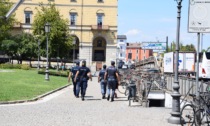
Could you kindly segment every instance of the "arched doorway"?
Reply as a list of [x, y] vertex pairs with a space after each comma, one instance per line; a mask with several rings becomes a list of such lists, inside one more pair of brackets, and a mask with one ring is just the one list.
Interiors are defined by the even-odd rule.
[[94, 39], [93, 42], [93, 50], [92, 57], [92, 61], [97, 61], [102, 62], [106, 61], [106, 40], [102, 37], [98, 37]]

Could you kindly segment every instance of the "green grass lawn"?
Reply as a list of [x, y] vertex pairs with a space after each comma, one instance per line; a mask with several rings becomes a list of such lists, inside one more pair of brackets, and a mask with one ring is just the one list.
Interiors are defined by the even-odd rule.
[[45, 75], [39, 74], [38, 73], [36, 70], [26, 70], [10, 69], [12, 70], [7, 70], [11, 72], [1, 72], [0, 73], [0, 101], [4, 101], [23, 100], [28, 100], [33, 98], [37, 96], [45, 93], [63, 86], [67, 84], [67, 77], [51, 76], [50, 77], [50, 81], [46, 81], [45, 79]]

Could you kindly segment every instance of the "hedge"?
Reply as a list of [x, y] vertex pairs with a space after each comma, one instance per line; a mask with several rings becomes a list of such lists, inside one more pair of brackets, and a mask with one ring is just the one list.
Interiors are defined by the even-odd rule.
[[29, 65], [23, 64], [0, 64], [0, 68], [3, 69], [22, 69], [27, 70], [31, 69]]
[[[49, 75], [58, 76], [64, 77], [68, 77], [69, 72], [67, 70], [67, 72], [53, 71], [49, 71]], [[39, 69], [38, 74], [45, 74], [45, 70], [40, 70]]]

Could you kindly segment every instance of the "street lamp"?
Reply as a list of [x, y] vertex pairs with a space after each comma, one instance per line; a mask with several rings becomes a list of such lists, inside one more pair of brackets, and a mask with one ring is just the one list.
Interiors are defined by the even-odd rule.
[[203, 36], [204, 34], [202, 32], [201, 37], [201, 47], [200, 52], [202, 52], [203, 48]]
[[74, 65], [75, 53], [75, 49], [76, 39], [77, 38], [73, 37], [73, 63]]
[[179, 47], [180, 31], [180, 23], [181, 13], [181, 9], [182, 5], [181, 7], [182, 0], [173, 0], [177, 2], [177, 10], [178, 8], [177, 15], [177, 23], [176, 40], [176, 54], [175, 58], [176, 56], [175, 62], [176, 60], [175, 67], [175, 75], [173, 87], [173, 91], [171, 95], [173, 100], [172, 101], [172, 109], [171, 116], [168, 120], [169, 123], [176, 124], [182, 124], [180, 123], [184, 121], [182, 120], [180, 120], [180, 100], [181, 94], [179, 93], [180, 85], [179, 87], [178, 72], [178, 68], [179, 52]]
[[45, 32], [47, 36], [47, 48], [46, 46], [47, 52], [47, 61], [45, 75], [45, 80], [49, 81], [49, 72], [48, 67], [49, 69], [49, 65], [48, 58], [49, 60], [48, 55], [48, 35], [50, 31], [50, 24], [47, 22], [45, 25]]
[[118, 70], [118, 64], [119, 66], [118, 62], [119, 64], [120, 52], [120, 47], [117, 47], [117, 51], [116, 55], [117, 53], [116, 60], [116, 67]]

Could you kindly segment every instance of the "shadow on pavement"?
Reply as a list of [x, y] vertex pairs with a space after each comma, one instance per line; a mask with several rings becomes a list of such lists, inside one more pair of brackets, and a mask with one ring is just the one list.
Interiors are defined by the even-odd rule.
[[84, 99], [89, 101], [96, 100], [102, 100], [100, 99]]
[[114, 101], [129, 101], [127, 100], [122, 100], [114, 99]]
[[93, 96], [85, 96], [85, 98], [93, 98]]

